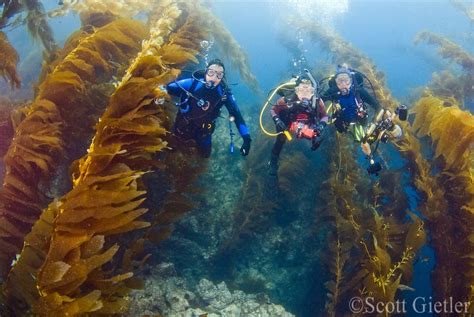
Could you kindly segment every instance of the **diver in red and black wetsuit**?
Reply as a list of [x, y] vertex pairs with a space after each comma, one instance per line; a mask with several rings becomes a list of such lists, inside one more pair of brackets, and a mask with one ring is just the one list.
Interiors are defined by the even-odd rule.
[[[322, 141], [326, 125], [328, 121], [328, 116], [325, 110], [323, 101], [315, 96], [315, 86], [308, 76], [302, 75], [296, 81], [296, 86], [293, 92], [286, 96], [281, 97], [271, 108], [271, 114], [272, 118], [275, 123], [277, 131], [288, 131], [293, 134], [298, 138], [305, 138], [312, 141], [311, 149], [314, 151], [319, 147]], [[272, 149], [271, 158], [269, 162], [269, 175], [277, 175], [279, 156], [287, 137], [283, 133], [278, 135], [275, 143]]]

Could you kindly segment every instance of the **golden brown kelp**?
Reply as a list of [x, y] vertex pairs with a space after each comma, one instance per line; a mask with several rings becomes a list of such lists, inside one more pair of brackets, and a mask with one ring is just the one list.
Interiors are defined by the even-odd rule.
[[443, 156], [446, 163], [446, 168], [462, 170], [472, 165], [471, 154], [471, 149], [474, 143], [474, 119], [473, 115], [459, 108], [454, 100], [443, 100], [433, 96], [421, 98], [413, 108], [413, 111], [416, 115], [413, 124], [413, 128], [419, 137], [430, 136], [436, 145], [435, 157]]
[[332, 229], [328, 236], [327, 255], [324, 260], [328, 268], [331, 275], [331, 279], [325, 283], [327, 291], [327, 298], [325, 308], [327, 313], [331, 316], [339, 316], [345, 309], [344, 300], [346, 293], [351, 291], [351, 287], [346, 287], [346, 285], [356, 285], [360, 284], [366, 272], [360, 270], [360, 252], [357, 257], [351, 251], [358, 246], [358, 241], [360, 240], [361, 228], [355, 217], [355, 213], [358, 219], [359, 210], [357, 203], [353, 202], [351, 192], [355, 189], [348, 183], [353, 175], [346, 175], [346, 172], [352, 170], [344, 168], [347, 163], [347, 154], [351, 152], [346, 143], [342, 144], [339, 136], [336, 136], [335, 145], [331, 154], [330, 164], [328, 168], [330, 172], [329, 177], [323, 182], [324, 186], [317, 199], [324, 203], [323, 217], [332, 224]]
[[17, 72], [17, 66], [19, 59], [18, 53], [16, 51], [10, 44], [7, 37], [4, 33], [0, 31], [0, 74], [4, 79], [10, 83], [11, 88], [20, 88], [21, 82], [20, 78]]
[[[400, 223], [405, 214], [405, 209], [396, 210], [392, 208], [387, 209], [379, 203], [382, 197], [401, 191], [394, 191], [388, 186], [389, 182], [383, 180], [383, 174], [379, 184], [363, 184], [357, 173], [342, 185], [338, 184], [335, 189], [337, 196], [345, 202], [345, 213], [340, 214], [359, 232], [360, 240], [360, 245], [356, 247], [358, 256], [357, 265], [345, 274], [353, 278], [343, 286], [353, 290], [359, 288], [359, 294], [352, 295], [370, 296], [385, 303], [393, 301], [400, 282], [409, 283], [411, 278], [411, 269], [414, 256], [423, 243], [425, 235], [421, 221], [413, 215], [411, 223]], [[346, 62], [367, 75], [374, 87], [376, 95], [383, 107], [393, 109], [397, 104], [386, 87], [383, 74], [377, 71], [375, 66], [368, 58], [361, 54], [338, 36], [318, 25], [306, 22], [303, 29], [307, 30], [312, 38], [320, 43], [329, 51], [334, 52], [333, 61], [337, 63]], [[360, 193], [359, 199], [354, 199], [347, 195], [355, 190], [337, 189], [338, 185], [349, 189], [351, 185], [359, 191], [364, 188], [373, 188], [369, 191]], [[336, 292], [339, 296], [343, 292], [333, 289], [338, 283], [327, 284], [331, 286], [329, 297], [328, 307], [333, 310], [335, 306], [332, 298]], [[397, 197], [394, 201], [399, 208], [403, 206], [403, 197]], [[341, 255], [341, 250], [339, 246], [332, 246], [332, 252]], [[344, 173], [352, 168], [346, 166], [337, 172]], [[366, 196], [371, 197], [365, 201], [360, 201], [360, 197]], [[341, 160], [347, 166], [349, 157]], [[342, 238], [337, 235], [339, 243]], [[339, 270], [332, 270], [340, 274]], [[369, 210], [363, 212], [364, 208]]]
[[107, 97], [107, 91], [100, 88], [102, 83], [108, 82], [117, 71], [110, 65], [111, 61], [119, 64], [127, 62], [133, 52], [138, 50], [139, 43], [146, 33], [140, 23], [129, 20], [119, 20], [98, 30], [83, 40], [45, 79], [39, 88], [39, 92], [26, 117], [17, 128], [14, 139], [5, 158], [6, 174], [1, 194], [2, 202], [0, 215], [1, 229], [1, 271], [4, 275], [9, 269], [9, 263], [22, 246], [24, 235], [29, 231], [49, 199], [45, 195], [49, 190], [55, 169], [62, 164], [66, 164], [83, 153], [83, 145], [91, 136], [93, 126], [105, 104]]
[[[474, 245], [469, 238], [474, 224], [473, 208], [474, 204], [474, 193], [472, 171], [473, 162], [472, 151], [474, 124], [474, 117], [469, 113], [460, 109], [452, 99], [444, 100], [433, 96], [420, 99], [413, 109], [417, 115], [413, 124], [413, 130], [417, 132], [419, 136], [430, 136], [435, 146], [435, 157], [443, 156], [443, 160], [436, 161], [441, 170], [430, 183], [421, 186], [433, 208], [439, 212], [434, 213], [428, 209], [429, 225], [432, 229], [432, 241], [437, 253], [437, 265], [433, 274], [433, 283], [435, 287], [435, 294], [438, 299], [452, 297], [459, 301], [467, 301], [472, 299], [472, 270], [474, 264], [471, 257], [464, 254], [471, 254], [474, 250]], [[464, 272], [465, 277], [459, 277], [458, 272]], [[442, 190], [433, 191], [432, 187], [437, 188], [442, 187]]]
[[[27, 243], [18, 262], [24, 265], [16, 265], [10, 280], [23, 280], [14, 272], [30, 271], [37, 279], [36, 285], [24, 285], [26, 291], [14, 296], [22, 296], [25, 301], [32, 306], [36, 314], [48, 316], [93, 312], [105, 314], [122, 313], [127, 307], [125, 296], [132, 285], [130, 280], [134, 266], [131, 257], [141, 246], [143, 239], [135, 246], [128, 244], [129, 250], [119, 252], [117, 241], [118, 234], [146, 227], [150, 224], [140, 219], [147, 210], [141, 207], [145, 194], [137, 181], [144, 172], [156, 164], [153, 155], [166, 147], [164, 126], [168, 125], [169, 118], [164, 109], [154, 103], [155, 98], [169, 98], [165, 93], [155, 88], [173, 79], [179, 72], [179, 67], [194, 59], [199, 42], [199, 27], [196, 17], [191, 14], [187, 16], [173, 3], [165, 2], [162, 17], [151, 31], [151, 39], [143, 42], [143, 49], [110, 99], [109, 106], [97, 125], [97, 132], [88, 151], [88, 155], [81, 159], [74, 173], [74, 189], [58, 201], [51, 204], [43, 219], [35, 225], [36, 230], [29, 235], [29, 241], [34, 242], [40, 237], [41, 243]], [[172, 38], [178, 40], [181, 30], [186, 34], [194, 29], [195, 41], [192, 47], [186, 48], [168, 43]], [[22, 261], [25, 252], [33, 253], [35, 261]], [[111, 263], [112, 258], [118, 251], [122, 260]], [[186, 17], [184, 25], [178, 25], [177, 19]], [[51, 234], [50, 243], [44, 243]], [[54, 216], [54, 221], [46, 219]], [[102, 267], [108, 262], [107, 268]]]
[[76, 49], [82, 40], [94, 33], [97, 29], [106, 25], [117, 19], [117, 16], [114, 16], [107, 12], [87, 12], [80, 15], [82, 27], [69, 36], [61, 50], [56, 50], [53, 54], [49, 54], [43, 63], [41, 72], [35, 85], [35, 95], [37, 95], [38, 86], [43, 82], [48, 74], [55, 70], [58, 65], [70, 54], [72, 50]]
[[[371, 297], [377, 302], [389, 303], [395, 301], [395, 294], [401, 282], [409, 283], [411, 279], [411, 269], [415, 254], [424, 242], [425, 235], [422, 222], [414, 215], [412, 223], [401, 223], [399, 218], [405, 214], [403, 210], [386, 210], [385, 206], [377, 203], [384, 195], [393, 194], [392, 188], [383, 183], [369, 185], [364, 181], [353, 158], [353, 154], [346, 140], [338, 136], [335, 148], [336, 154], [330, 167], [331, 174], [320, 197], [326, 202], [325, 218], [332, 220], [333, 229], [328, 241], [329, 256], [326, 261], [333, 276], [332, 280], [325, 283], [328, 290], [326, 308], [329, 314], [336, 316], [347, 313], [347, 303], [352, 296]], [[393, 212], [396, 216], [384, 215]], [[399, 260], [394, 263], [393, 259]]]
[[[22, 111], [18, 109], [24, 109], [25, 104], [18, 103], [14, 102], [7, 98], [0, 97], [0, 157], [4, 158], [3, 157], [8, 149], [13, 137], [14, 129], [16, 128], [17, 120], [22, 118], [17, 118], [17, 113]], [[3, 175], [1, 175], [0, 179], [3, 179]]]

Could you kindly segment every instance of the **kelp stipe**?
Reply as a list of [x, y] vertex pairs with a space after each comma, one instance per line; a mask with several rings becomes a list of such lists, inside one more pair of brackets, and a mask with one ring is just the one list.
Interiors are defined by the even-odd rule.
[[0, 31], [0, 76], [10, 83], [12, 89], [16, 88], [20, 88], [21, 82], [19, 75], [17, 71], [17, 66], [19, 59], [18, 54], [15, 49], [11, 46], [5, 33]]
[[146, 33], [137, 21], [119, 20], [110, 25], [99, 29], [92, 34], [82, 39], [76, 48], [69, 53], [42, 82], [35, 100], [30, 107], [26, 116], [17, 127], [14, 138], [4, 159], [6, 172], [3, 187], [1, 191], [2, 203], [1, 227], [2, 237], [0, 242], [4, 246], [0, 252], [1, 263], [0, 270], [3, 275], [9, 270], [10, 262], [21, 247], [24, 235], [29, 232], [33, 223], [38, 219], [42, 209], [48, 204], [50, 198], [46, 197], [55, 168], [62, 164], [68, 165], [72, 159], [81, 155], [85, 149], [82, 145], [91, 137], [93, 126], [105, 104], [107, 96], [97, 90], [98, 85], [109, 81], [117, 71], [109, 65], [109, 60], [114, 60], [118, 63], [126, 63], [133, 52], [138, 50], [139, 42]]

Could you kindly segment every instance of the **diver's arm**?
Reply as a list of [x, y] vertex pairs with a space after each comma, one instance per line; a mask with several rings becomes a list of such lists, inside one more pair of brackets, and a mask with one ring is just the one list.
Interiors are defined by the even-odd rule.
[[323, 102], [322, 98], [318, 98], [317, 102], [318, 104], [318, 106], [319, 122], [323, 122], [327, 124], [329, 119], [327, 112], [325, 108], [324, 102]]
[[228, 93], [227, 96], [227, 101], [226, 99], [225, 105], [229, 113], [229, 115], [234, 117], [234, 122], [242, 138], [246, 138], [246, 137], [250, 138], [249, 130], [236, 103], [235, 99], [232, 93]]
[[280, 111], [287, 107], [287, 105], [284, 97], [282, 97], [277, 100], [277, 101], [272, 107], [270, 111], [271, 115], [271, 116], [275, 121], [275, 117], [279, 117], [279, 115]]
[[379, 111], [380, 111], [381, 107], [377, 100], [370, 94], [368, 93], [366, 89], [362, 87], [359, 91], [360, 96], [363, 102], [368, 104], [374, 109], [375, 113], [376, 116]]
[[167, 93], [173, 96], [179, 96], [184, 93], [185, 93], [185, 90], [188, 91], [190, 90], [193, 80], [193, 78], [187, 78], [177, 81], [173, 81], [166, 85], [166, 89]]
[[334, 78], [330, 78], [328, 82], [328, 88], [320, 94], [320, 97], [324, 102], [329, 101], [333, 102], [337, 100], [339, 97], [339, 89], [338, 89]]

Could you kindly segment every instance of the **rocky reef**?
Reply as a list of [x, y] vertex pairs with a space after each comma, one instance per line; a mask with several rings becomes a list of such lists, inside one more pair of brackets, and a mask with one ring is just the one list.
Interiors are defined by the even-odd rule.
[[288, 312], [280, 305], [273, 304], [266, 294], [247, 294], [239, 290], [230, 291], [225, 282], [216, 284], [206, 279], [201, 279], [197, 285], [191, 286], [183, 278], [178, 276], [172, 263], [161, 263], [160, 265], [146, 269], [143, 273], [145, 281], [145, 291], [137, 291], [132, 293], [132, 303], [127, 316], [153, 316], [160, 315], [172, 317], [196, 317], [201, 316], [216, 317], [227, 316], [238, 317], [242, 316], [251, 317], [290, 317], [295, 315]]

